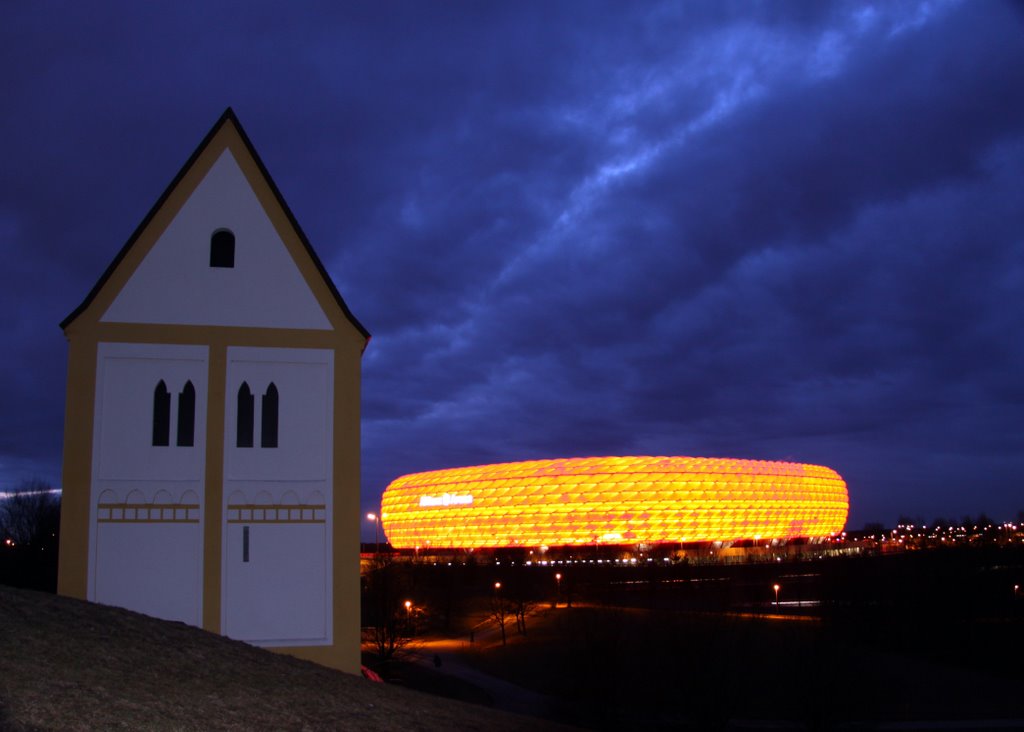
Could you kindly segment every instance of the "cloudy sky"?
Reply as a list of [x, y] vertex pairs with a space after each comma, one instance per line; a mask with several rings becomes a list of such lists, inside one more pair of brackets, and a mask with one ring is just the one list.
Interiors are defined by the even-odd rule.
[[585, 2], [185, 3], [3, 3], [0, 7], [0, 315], [6, 341], [0, 368], [0, 487], [37, 477], [59, 484], [67, 345], [57, 324], [76, 307], [223, 110], [231, 105], [351, 309], [374, 335], [363, 361], [363, 505], [373, 511], [387, 482], [406, 472], [528, 458], [635, 454], [749, 457], [820, 463], [838, 470], [850, 485], [852, 527], [899, 516], [1012, 518], [1024, 503], [1024, 7], [995, 0], [861, 3]]

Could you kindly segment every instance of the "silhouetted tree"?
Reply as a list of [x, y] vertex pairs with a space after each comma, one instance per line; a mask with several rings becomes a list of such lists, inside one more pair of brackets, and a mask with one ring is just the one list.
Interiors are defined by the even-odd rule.
[[489, 616], [496, 624], [500, 630], [503, 647], [507, 642], [506, 625], [510, 616], [515, 614], [514, 608], [513, 604], [504, 598], [497, 589], [492, 597]]
[[514, 608], [518, 632], [522, 635], [526, 635], [526, 618], [528, 614], [532, 612], [537, 603], [526, 599], [521, 598], [516, 601]]
[[60, 502], [59, 495], [47, 484], [38, 480], [24, 481], [0, 502], [0, 534], [18, 544], [39, 545], [51, 543], [56, 536], [59, 529]]
[[30, 480], [22, 483], [0, 501], [0, 583], [52, 592], [56, 591], [59, 538], [60, 508], [60, 496], [47, 484], [38, 480]]
[[408, 593], [409, 577], [404, 567], [387, 556], [378, 558], [373, 568], [367, 575], [364, 587], [364, 606], [368, 613], [368, 626], [364, 632], [364, 641], [370, 644], [381, 661], [392, 659], [410, 644], [412, 634], [409, 625], [409, 614], [404, 605]]

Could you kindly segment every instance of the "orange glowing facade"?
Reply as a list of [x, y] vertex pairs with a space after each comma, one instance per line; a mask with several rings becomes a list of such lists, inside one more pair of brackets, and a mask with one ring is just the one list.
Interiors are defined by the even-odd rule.
[[405, 475], [392, 482], [383, 493], [381, 519], [385, 534], [394, 548], [461, 548], [555, 546], [603, 543], [607, 544], [760, 540], [829, 536], [843, 531], [849, 506], [846, 484], [834, 470], [820, 466], [786, 462], [684, 457], [638, 457], [634, 456], [543, 460], [448, 469]]

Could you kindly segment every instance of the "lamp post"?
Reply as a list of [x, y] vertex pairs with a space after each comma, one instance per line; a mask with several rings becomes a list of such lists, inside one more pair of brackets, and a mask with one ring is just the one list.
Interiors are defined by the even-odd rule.
[[412, 637], [411, 614], [411, 610], [412, 604], [411, 600], [406, 600], [404, 603], [407, 615], [407, 633]]
[[556, 592], [555, 607], [557, 607], [560, 596], [560, 582], [562, 577], [561, 573], [555, 573], [556, 585]]
[[780, 586], [777, 582], [773, 587], [775, 594], [775, 603], [776, 609], [778, 612], [779, 602], [779, 594]]
[[375, 547], [374, 558], [379, 559], [379, 516], [373, 512], [365, 514], [367, 519], [374, 522], [375, 528]]

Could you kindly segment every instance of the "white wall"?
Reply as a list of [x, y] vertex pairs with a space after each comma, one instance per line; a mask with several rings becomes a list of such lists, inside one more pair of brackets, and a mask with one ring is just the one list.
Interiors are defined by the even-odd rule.
[[[326, 481], [330, 470], [333, 409], [333, 353], [325, 350], [304, 349], [228, 348], [225, 415], [225, 476], [228, 482], [275, 481]], [[261, 398], [272, 381], [280, 394], [279, 444], [277, 448], [260, 448]], [[236, 437], [237, 393], [243, 381], [249, 385], [255, 400], [254, 448], [238, 448]]]
[[[205, 446], [208, 356], [206, 347], [100, 343], [98, 354], [96, 406], [94, 436], [94, 477], [100, 481], [153, 480], [200, 481], [205, 459]], [[175, 445], [178, 403], [177, 396], [189, 379], [196, 391], [195, 438], [193, 447], [179, 447]], [[157, 447], [152, 445], [153, 405], [154, 391], [160, 379], [164, 381], [171, 395], [171, 446]]]
[[[266, 645], [302, 645], [322, 643], [329, 637], [328, 621], [330, 613], [325, 573], [326, 523], [240, 523], [228, 524], [225, 536], [225, 555], [226, 567], [224, 589], [226, 622], [222, 632], [229, 637], [257, 642]], [[244, 525], [249, 527], [249, 562], [242, 562], [242, 537]]]
[[[315, 349], [231, 348], [227, 355], [225, 422], [224, 536], [222, 564], [222, 629], [231, 637], [265, 645], [329, 645], [332, 637], [332, 510], [333, 352]], [[278, 448], [260, 448], [261, 398], [272, 381], [279, 392]], [[253, 448], [236, 447], [237, 391], [244, 380], [250, 386], [255, 403]], [[248, 563], [241, 558], [244, 527], [249, 526], [250, 555]]]
[[97, 524], [96, 539], [97, 553], [94, 600], [100, 603], [122, 607], [163, 619], [178, 621], [201, 626], [201, 593], [197, 589], [201, 575], [201, 536], [199, 523], [104, 523]]
[[[323, 329], [332, 327], [229, 149], [224, 151], [101, 318], [104, 322], [120, 322]], [[209, 267], [210, 236], [223, 227], [235, 234], [235, 266], [231, 269]]]
[[[98, 352], [91, 500], [88, 598], [97, 601], [196, 625], [201, 623], [202, 585], [202, 537], [203, 467], [205, 462], [208, 353], [206, 347], [101, 343]], [[152, 446], [153, 396], [158, 382], [163, 379], [171, 395], [170, 445], [158, 447]], [[189, 380], [196, 391], [194, 438], [192, 447], [177, 447], [178, 394]]]
[[[333, 353], [326, 349], [228, 348], [225, 401], [221, 628], [227, 636], [265, 645], [324, 645], [332, 643]], [[203, 485], [206, 435], [208, 353], [205, 347], [104, 343], [99, 347], [94, 438], [89, 599], [200, 626], [202, 618]], [[197, 392], [194, 447], [176, 447], [177, 395], [189, 379]], [[152, 446], [153, 392], [162, 378], [171, 393], [170, 446]], [[279, 393], [278, 448], [260, 447], [261, 397], [272, 381]], [[254, 393], [254, 447], [236, 447], [237, 391], [244, 380]], [[249, 562], [241, 557], [242, 534], [249, 526]]]

